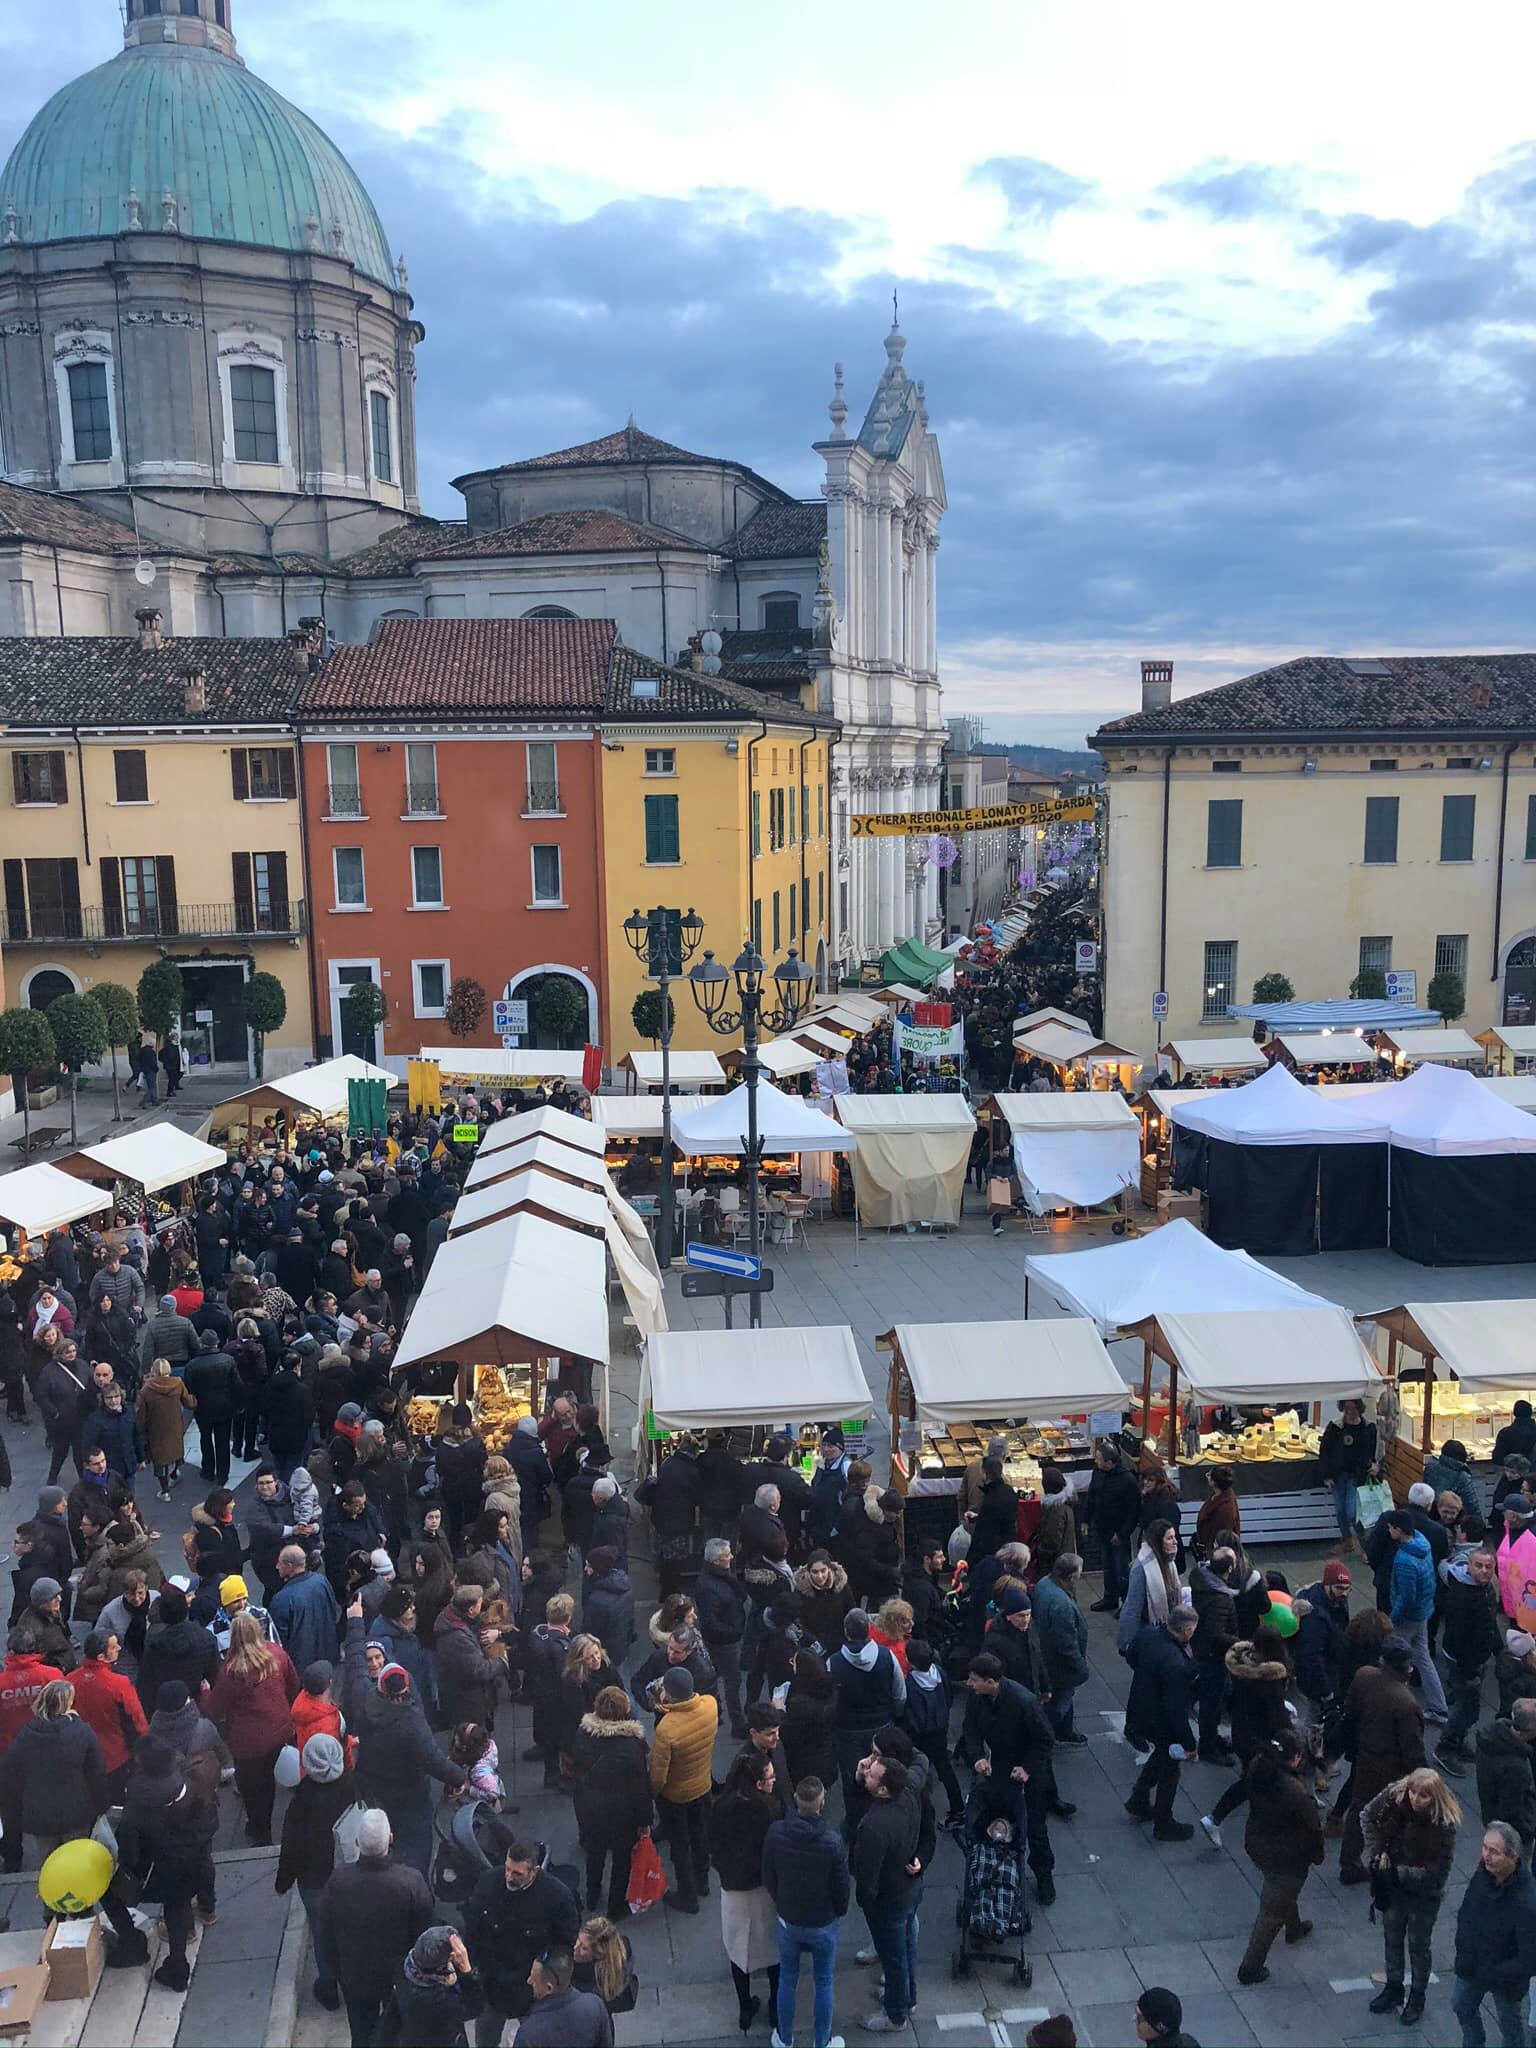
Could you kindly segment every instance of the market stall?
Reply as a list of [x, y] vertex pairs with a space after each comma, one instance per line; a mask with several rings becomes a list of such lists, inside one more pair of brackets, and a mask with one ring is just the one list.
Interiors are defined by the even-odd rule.
[[[1371, 1098], [1398, 1092], [1383, 1085], [1344, 1102], [1302, 1083], [1280, 1062], [1240, 1088], [1210, 1090], [1199, 1102], [1181, 1103], [1171, 1111], [1176, 1134], [1175, 1184], [1202, 1187], [1206, 1198], [1207, 1230], [1217, 1245], [1273, 1256], [1383, 1247], [1387, 1241], [1387, 1162], [1384, 1130], [1365, 1112]], [[1197, 1141], [1180, 1147], [1177, 1133]]]
[[1488, 1029], [1476, 1035], [1476, 1042], [1499, 1074], [1528, 1075], [1536, 1072], [1536, 1024], [1515, 1025], [1507, 1024]]
[[1159, 1312], [1230, 1311], [1272, 1311], [1330, 1306], [1323, 1297], [1309, 1293], [1244, 1253], [1221, 1249], [1186, 1219], [1177, 1219], [1139, 1238], [1068, 1253], [1026, 1256], [1025, 1316], [1030, 1316], [1030, 1285], [1039, 1286], [1071, 1314], [1089, 1317], [1104, 1336], [1113, 1336]]
[[1390, 1054], [1397, 1072], [1404, 1075], [1421, 1063], [1449, 1065], [1481, 1065], [1484, 1058], [1483, 1048], [1466, 1032], [1458, 1028], [1421, 1028], [1376, 1034], [1377, 1052]]
[[538, 1048], [492, 1048], [441, 1047], [421, 1049], [420, 1060], [434, 1064], [444, 1082], [542, 1085], [560, 1080], [568, 1086], [582, 1086], [586, 1060], [585, 1052]]
[[1172, 1062], [1174, 1079], [1183, 1086], [1197, 1075], [1257, 1074], [1270, 1064], [1264, 1052], [1249, 1036], [1230, 1036], [1207, 1039], [1185, 1039], [1169, 1042], [1159, 1047], [1159, 1058]]
[[465, 1193], [505, 1180], [530, 1168], [537, 1168], [572, 1183], [601, 1190], [607, 1184], [607, 1173], [602, 1156], [547, 1137], [537, 1137], [493, 1150], [478, 1153], [464, 1178]]
[[922, 990], [930, 988], [942, 973], [953, 965], [947, 955], [915, 938], [907, 938], [883, 952], [880, 963], [881, 980], [889, 986], [901, 981]]
[[1458, 1069], [1425, 1064], [1401, 1082], [1366, 1092], [1348, 1106], [1352, 1117], [1370, 1119], [1389, 1143], [1389, 1243], [1400, 1256], [1430, 1265], [1509, 1263], [1536, 1260], [1536, 1124], [1527, 1112], [1493, 1094], [1477, 1078]]
[[191, 1136], [167, 1120], [61, 1157], [56, 1163], [62, 1172], [103, 1187], [121, 1183], [136, 1184], [147, 1195], [174, 1188], [207, 1174], [221, 1172], [227, 1164], [227, 1151]]
[[878, 995], [854, 990], [838, 990], [815, 998], [810, 1006], [809, 1017], [814, 1020], [823, 1015], [833, 1013], [854, 1020], [851, 1027], [860, 1032], [869, 1031], [888, 1017], [888, 1008]]
[[723, 1430], [803, 1432], [804, 1455], [813, 1456], [821, 1425], [836, 1423], [862, 1424], [874, 1407], [851, 1330], [845, 1324], [803, 1327], [663, 1332], [648, 1340], [643, 1355], [638, 1396], [639, 1426], [650, 1449], [671, 1432]]
[[1197, 1220], [1201, 1203], [1197, 1193], [1186, 1191], [1187, 1166], [1176, 1171], [1176, 1142], [1179, 1136], [1172, 1120], [1172, 1111], [1182, 1103], [1205, 1101], [1210, 1091], [1203, 1085], [1184, 1087], [1145, 1086], [1131, 1104], [1142, 1124], [1141, 1199], [1146, 1206], [1175, 1212], [1181, 1206], [1191, 1211]]
[[1483, 1086], [1499, 1099], [1527, 1112], [1536, 1112], [1536, 1073], [1480, 1077]]
[[[758, 1060], [764, 1072], [775, 1082], [794, 1079], [803, 1074], [814, 1074], [822, 1063], [821, 1057], [814, 1049], [801, 1045], [791, 1037], [761, 1041], [758, 1048]], [[722, 1056], [724, 1066], [733, 1074], [738, 1072], [745, 1055], [741, 1048], [732, 1048]]]
[[1536, 1401], [1536, 1326], [1528, 1299], [1409, 1303], [1357, 1318], [1363, 1334], [1385, 1349], [1386, 1374], [1398, 1383], [1398, 1432], [1385, 1446], [1387, 1474], [1399, 1498], [1422, 1474], [1423, 1460], [1449, 1438], [1462, 1442], [1489, 1498], [1498, 1471], [1492, 1462], [1496, 1436], [1511, 1420], [1515, 1400]]
[[1094, 1035], [1047, 1022], [1022, 1032], [1015, 1026], [1014, 1044], [1016, 1051], [1050, 1065], [1065, 1081], [1070, 1077], [1073, 1085], [1095, 1089], [1108, 1089], [1118, 1084], [1128, 1091], [1144, 1063], [1136, 1054]]
[[583, 1229], [599, 1236], [606, 1236], [609, 1219], [608, 1203], [602, 1191], [576, 1185], [549, 1173], [532, 1168], [461, 1194], [451, 1214], [448, 1236], [450, 1242], [503, 1216], [525, 1210], [557, 1223]]
[[950, 1228], [961, 1215], [969, 1151], [977, 1120], [960, 1095], [931, 1093], [906, 1095], [846, 1094], [836, 1097], [836, 1117], [859, 1141], [851, 1162], [857, 1227], [886, 1228], [915, 1224]]
[[[493, 1420], [508, 1436], [521, 1415], [542, 1412], [546, 1386], [564, 1385], [596, 1403], [606, 1418], [609, 1338], [605, 1251], [602, 1242], [526, 1211], [502, 1218], [441, 1246], [395, 1350], [394, 1377], [425, 1401], [455, 1393], [472, 1401], [482, 1422]], [[407, 1422], [419, 1428], [425, 1411], [408, 1408]]]
[[1016, 1017], [1013, 1022], [1014, 1042], [1043, 1025], [1054, 1024], [1066, 1030], [1091, 1039], [1095, 1036], [1092, 1026], [1087, 1020], [1057, 1008], [1047, 1006]]
[[[672, 1049], [668, 1055], [670, 1092], [697, 1092], [723, 1088], [727, 1081], [719, 1057], [711, 1050], [695, 1051]], [[619, 1064], [619, 1070], [625, 1077], [625, 1087], [631, 1092], [642, 1090], [659, 1092], [663, 1087], [662, 1052], [656, 1051], [632, 1051]]]
[[243, 1122], [248, 1139], [255, 1133], [258, 1120], [271, 1113], [291, 1130], [300, 1123], [345, 1124], [348, 1110], [348, 1083], [356, 1080], [382, 1083], [387, 1091], [404, 1085], [396, 1074], [354, 1055], [346, 1054], [277, 1078], [264, 1079], [217, 1104], [209, 1115], [210, 1132], [226, 1133]]
[[[548, 1105], [507, 1115], [485, 1128], [478, 1147], [481, 1156], [539, 1137], [545, 1137], [575, 1149], [595, 1153], [603, 1151], [603, 1136], [595, 1121]], [[591, 1098], [594, 1109], [598, 1100], [611, 1098]]]
[[[762, 1178], [768, 1187], [815, 1197], [830, 1191], [833, 1177], [831, 1154], [856, 1150], [857, 1139], [825, 1111], [760, 1079], [756, 1093], [759, 1131], [765, 1154]], [[745, 1151], [748, 1122], [747, 1088], [743, 1084], [723, 1096], [694, 1098], [674, 1104], [673, 1121], [674, 1143], [694, 1162], [689, 1171], [695, 1180], [734, 1181]]]
[[1026, 1202], [1037, 1216], [1062, 1207], [1088, 1208], [1115, 1199], [1126, 1188], [1137, 1186], [1140, 1168], [1140, 1128], [1125, 1099], [1115, 1092], [1077, 1090], [1065, 1094], [1005, 1093], [992, 1096], [986, 1106], [1006, 1121], [1011, 1135], [1013, 1158]]
[[892, 1355], [887, 1390], [892, 1443], [891, 1484], [904, 1494], [925, 1496], [958, 1494], [965, 1467], [982, 1455], [991, 1437], [1004, 1435], [1009, 1447], [1004, 1476], [1016, 1489], [1040, 1493], [1043, 1460], [1086, 1474], [1091, 1459], [1094, 1416], [1117, 1432], [1130, 1397], [1126, 1383], [1090, 1320], [1076, 1317], [1037, 1321], [899, 1324], [876, 1341]]
[[824, 1022], [814, 1021], [791, 1028], [788, 1035], [796, 1042], [817, 1054], [818, 1059], [845, 1059], [853, 1040], [848, 1034], [834, 1029]]
[[1279, 1048], [1277, 1058], [1293, 1072], [1329, 1068], [1370, 1068], [1376, 1064], [1376, 1052], [1363, 1038], [1351, 1032], [1327, 1032], [1311, 1033], [1283, 1032], [1270, 1042]]
[[112, 1197], [49, 1162], [37, 1162], [0, 1176], [0, 1222], [10, 1227], [23, 1240], [42, 1237], [50, 1231], [86, 1217], [111, 1213]]

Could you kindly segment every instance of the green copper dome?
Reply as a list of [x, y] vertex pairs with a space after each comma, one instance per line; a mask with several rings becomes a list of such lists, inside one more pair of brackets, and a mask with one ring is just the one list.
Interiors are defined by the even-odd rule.
[[346, 160], [317, 125], [232, 57], [214, 49], [163, 42], [134, 46], [59, 90], [29, 124], [0, 175], [0, 208], [6, 240], [35, 245], [119, 233], [136, 225], [205, 240], [340, 256], [380, 284], [396, 286], [385, 230], [369, 197]]

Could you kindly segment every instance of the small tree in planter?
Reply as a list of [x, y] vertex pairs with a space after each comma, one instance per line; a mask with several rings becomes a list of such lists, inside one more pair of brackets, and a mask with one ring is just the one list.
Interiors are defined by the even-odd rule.
[[1353, 999], [1384, 1001], [1388, 995], [1385, 972], [1378, 967], [1362, 968], [1350, 984], [1350, 995]]
[[1251, 1001], [1255, 1004], [1275, 1004], [1295, 1001], [1295, 991], [1291, 982], [1283, 973], [1271, 972], [1260, 976], [1253, 985]]
[[639, 994], [632, 1005], [631, 1020], [637, 1034], [655, 1044], [659, 1043], [664, 1028], [675, 1028], [675, 1010], [669, 996], [664, 1000], [659, 989], [646, 989]]
[[340, 1013], [343, 1032], [367, 1039], [372, 1046], [377, 1029], [387, 1017], [387, 998], [379, 985], [369, 979], [350, 983], [341, 1001]]
[[262, 1077], [264, 1069], [264, 1044], [266, 1036], [280, 1029], [286, 1019], [287, 1011], [286, 991], [280, 979], [269, 971], [257, 971], [246, 980], [241, 993], [242, 1011], [253, 1038], [255, 1071], [258, 1079]]
[[58, 1057], [70, 1075], [71, 1143], [77, 1142], [77, 1099], [78, 1077], [83, 1066], [102, 1060], [108, 1051], [107, 1025], [101, 1008], [88, 996], [67, 992], [48, 1005], [47, 1020], [52, 1031]]
[[531, 1011], [532, 1021], [539, 1032], [558, 1041], [563, 1041], [583, 1023], [587, 1014], [587, 1003], [584, 994], [574, 982], [562, 976], [551, 976], [543, 981], [534, 996]]
[[184, 989], [181, 967], [177, 961], [167, 957], [155, 961], [142, 972], [137, 987], [138, 1014], [142, 1027], [162, 1040], [179, 1027], [183, 1011]]
[[1459, 974], [1447, 971], [1434, 976], [1429, 985], [1427, 996], [1428, 1006], [1438, 1012], [1447, 1026], [1466, 1014], [1466, 995], [1464, 980]]
[[444, 1012], [444, 1021], [450, 1035], [461, 1042], [470, 1039], [478, 1030], [485, 1016], [488, 1000], [485, 988], [471, 976], [455, 978], [450, 988]]
[[114, 1121], [121, 1121], [118, 1051], [129, 1047], [137, 1040], [139, 1027], [138, 1010], [133, 993], [122, 984], [106, 981], [94, 985], [89, 991], [89, 998], [101, 1011], [106, 1028], [108, 1048], [111, 1056], [114, 1109]]
[[28, 1096], [28, 1076], [33, 1070], [56, 1069], [58, 1054], [49, 1020], [43, 1012], [25, 1007], [16, 1007], [0, 1012], [0, 1071], [10, 1074], [21, 1095], [26, 1147], [30, 1150], [30, 1108]]

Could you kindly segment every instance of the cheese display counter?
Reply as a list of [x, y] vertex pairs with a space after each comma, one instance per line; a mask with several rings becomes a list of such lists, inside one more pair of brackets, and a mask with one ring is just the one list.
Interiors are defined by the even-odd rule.
[[[544, 1379], [543, 1361], [516, 1366], [476, 1365], [471, 1376], [469, 1401], [477, 1431], [491, 1453], [504, 1453], [520, 1419], [542, 1411]], [[407, 1429], [413, 1437], [437, 1436], [448, 1428], [455, 1394], [451, 1388], [446, 1392], [411, 1392], [403, 1407]]]
[[1527, 1299], [1405, 1303], [1359, 1319], [1363, 1335], [1373, 1340], [1389, 1375], [1395, 1378], [1398, 1424], [1386, 1448], [1388, 1477], [1398, 1495], [1421, 1474], [1424, 1460], [1450, 1438], [1463, 1443], [1475, 1472], [1490, 1488], [1497, 1475], [1492, 1460], [1499, 1431], [1512, 1421], [1516, 1400], [1536, 1401], [1536, 1333]]

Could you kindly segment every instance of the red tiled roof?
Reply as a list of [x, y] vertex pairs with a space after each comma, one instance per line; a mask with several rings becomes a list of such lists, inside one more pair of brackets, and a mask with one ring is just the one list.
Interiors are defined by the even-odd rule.
[[442, 545], [462, 538], [468, 530], [463, 521], [450, 522], [419, 516], [388, 530], [376, 541], [331, 565], [334, 573], [350, 577], [391, 576], [397, 577], [408, 573], [415, 562], [433, 553]]
[[512, 471], [537, 470], [589, 466], [595, 463], [630, 463], [652, 461], [707, 463], [718, 459], [699, 455], [644, 432], [631, 421], [625, 428], [585, 443], [547, 453], [503, 466]]
[[701, 543], [672, 530], [632, 521], [612, 511], [593, 507], [548, 512], [507, 528], [472, 534], [459, 533], [443, 543], [422, 551], [435, 559], [571, 553], [652, 552], [658, 549], [708, 553]]
[[299, 694], [300, 720], [365, 711], [464, 713], [519, 711], [597, 714], [602, 710], [617, 632], [612, 619], [383, 620], [369, 645], [339, 647]]
[[133, 529], [64, 497], [0, 483], [0, 540], [16, 538], [95, 553], [124, 554], [138, 551]]
[[729, 559], [780, 559], [815, 556], [827, 537], [827, 505], [823, 502], [792, 502], [780, 504], [765, 504], [720, 551]]

